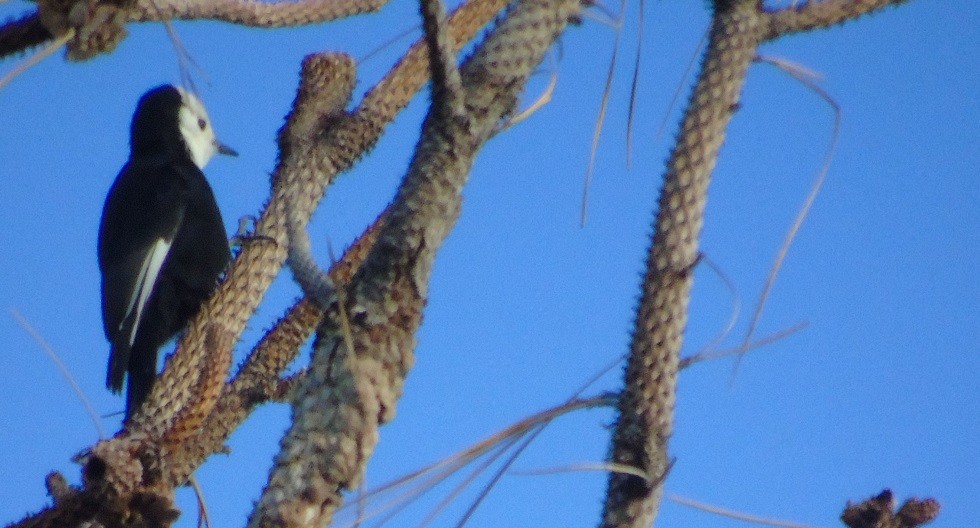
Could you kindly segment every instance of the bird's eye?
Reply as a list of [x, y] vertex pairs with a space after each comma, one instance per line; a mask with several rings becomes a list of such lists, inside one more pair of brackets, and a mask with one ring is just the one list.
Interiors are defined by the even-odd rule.
[[201, 131], [205, 130], [207, 123], [203, 118], [199, 118], [198, 121], [198, 125]]

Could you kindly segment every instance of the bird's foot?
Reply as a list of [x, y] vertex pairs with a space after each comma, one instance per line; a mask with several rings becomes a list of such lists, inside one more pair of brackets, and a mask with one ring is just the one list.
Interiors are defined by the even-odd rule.
[[255, 242], [277, 244], [276, 240], [272, 237], [256, 234], [255, 231], [258, 219], [254, 216], [250, 215], [245, 215], [240, 218], [238, 224], [238, 228], [236, 232], [229, 241], [230, 246], [236, 257], [239, 252], [248, 244]]

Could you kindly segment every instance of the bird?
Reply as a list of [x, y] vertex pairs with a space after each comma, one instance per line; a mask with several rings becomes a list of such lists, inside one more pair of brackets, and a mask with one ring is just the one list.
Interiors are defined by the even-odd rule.
[[137, 412], [155, 383], [158, 350], [186, 327], [215, 289], [231, 258], [226, 230], [215, 196], [202, 170], [215, 154], [238, 156], [235, 151], [217, 140], [203, 103], [186, 89], [167, 84], [148, 90], [138, 102], [130, 127], [130, 156], [107, 193], [98, 234], [98, 262], [101, 274], [101, 299], [104, 331], [110, 347], [106, 385], [112, 392], [119, 393], [128, 372], [125, 422]]

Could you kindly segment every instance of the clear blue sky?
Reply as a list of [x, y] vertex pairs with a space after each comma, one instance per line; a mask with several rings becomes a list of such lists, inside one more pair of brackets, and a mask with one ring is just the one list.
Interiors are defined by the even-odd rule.
[[[843, 106], [843, 127], [827, 183], [789, 256], [760, 324], [761, 336], [807, 320], [808, 329], [745, 358], [733, 382], [731, 359], [700, 365], [682, 373], [668, 492], [746, 512], [831, 528], [847, 499], [859, 500], [891, 486], [901, 500], [911, 494], [936, 497], [945, 507], [934, 527], [970, 527], [980, 512], [980, 406], [976, 384], [980, 371], [980, 95], [980, 16], [972, 0], [919, 1], [834, 29], [788, 38], [761, 51], [822, 73], [824, 87]], [[637, 28], [628, 23], [607, 127], [601, 139], [586, 228], [577, 224], [583, 175], [614, 32], [591, 18], [569, 31], [530, 89], [532, 100], [554, 70], [561, 76], [554, 100], [531, 119], [490, 142], [474, 168], [461, 220], [439, 256], [417, 354], [395, 422], [385, 427], [367, 481], [374, 486], [463, 448], [530, 413], [557, 403], [626, 349], [656, 194], [679, 110], [672, 110], [664, 137], [654, 137], [672, 96], [686, 67], [707, 23], [704, 1], [648, 2], [633, 168], [625, 169], [624, 144], [629, 72]], [[153, 85], [179, 80], [174, 54], [161, 25], [138, 25], [115, 53], [78, 65], [51, 57], [0, 92], [0, 268], [0, 337], [5, 349], [0, 355], [0, 470], [0, 521], [9, 522], [45, 504], [43, 476], [53, 469], [78, 482], [71, 456], [98, 439], [92, 424], [52, 363], [7, 311], [20, 311], [56, 349], [100, 414], [121, 411], [124, 402], [104, 389], [107, 348], [100, 321], [96, 234], [105, 193], [128, 154], [128, 125], [138, 96]], [[825, 103], [770, 66], [753, 66], [712, 183], [702, 249], [734, 282], [742, 299], [742, 318], [727, 344], [737, 344], [778, 246], [820, 166], [833, 118]], [[219, 136], [242, 155], [214, 160], [206, 169], [228, 226], [260, 209], [276, 154], [275, 136], [294, 96], [300, 59], [314, 50], [346, 50], [359, 58], [417, 20], [414, 2], [396, 2], [379, 15], [297, 30], [255, 30], [214, 23], [179, 23], [175, 26], [209, 81], [197, 80]], [[407, 164], [426, 101], [420, 96], [364, 162], [332, 188], [311, 229], [322, 262], [328, 262], [327, 240], [337, 249], [348, 244], [388, 201]], [[594, 471], [542, 475], [508, 474], [472, 520], [471, 526], [594, 526], [606, 479]], [[231, 440], [232, 455], [214, 457], [198, 473], [217, 527], [241, 525], [262, 485], [288, 413], [284, 405], [263, 407]], [[533, 471], [603, 460], [612, 412], [587, 411], [560, 420], [535, 442], [514, 470]], [[692, 353], [713, 339], [730, 315], [732, 300], [715, 273], [702, 265], [697, 275], [685, 350]], [[239, 358], [298, 292], [285, 274], [275, 285], [238, 350]], [[737, 527], [743, 524], [665, 502], [658, 526]], [[357, 96], [374, 83], [406, 46], [404, 41], [362, 65]], [[391, 525], [412, 527], [439, 498], [438, 493]], [[182, 527], [194, 526], [193, 496], [181, 490]], [[0, 5], [0, 19], [24, 12], [34, 5], [16, 0]], [[598, 382], [592, 393], [619, 387], [619, 368]], [[461, 499], [435, 525], [451, 525], [472, 494]], [[119, 426], [116, 416], [102, 420], [109, 433]]]

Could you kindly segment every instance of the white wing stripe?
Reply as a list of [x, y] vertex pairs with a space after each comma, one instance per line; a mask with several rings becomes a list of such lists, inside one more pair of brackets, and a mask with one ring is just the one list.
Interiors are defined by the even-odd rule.
[[173, 241], [160, 238], [151, 246], [142, 263], [138, 277], [129, 301], [123, 321], [128, 320], [133, 313], [135, 307], [135, 312], [129, 338], [129, 345], [132, 346], [135, 340], [135, 335], [140, 325], [143, 310], [150, 295], [154, 288], [160, 271]]

